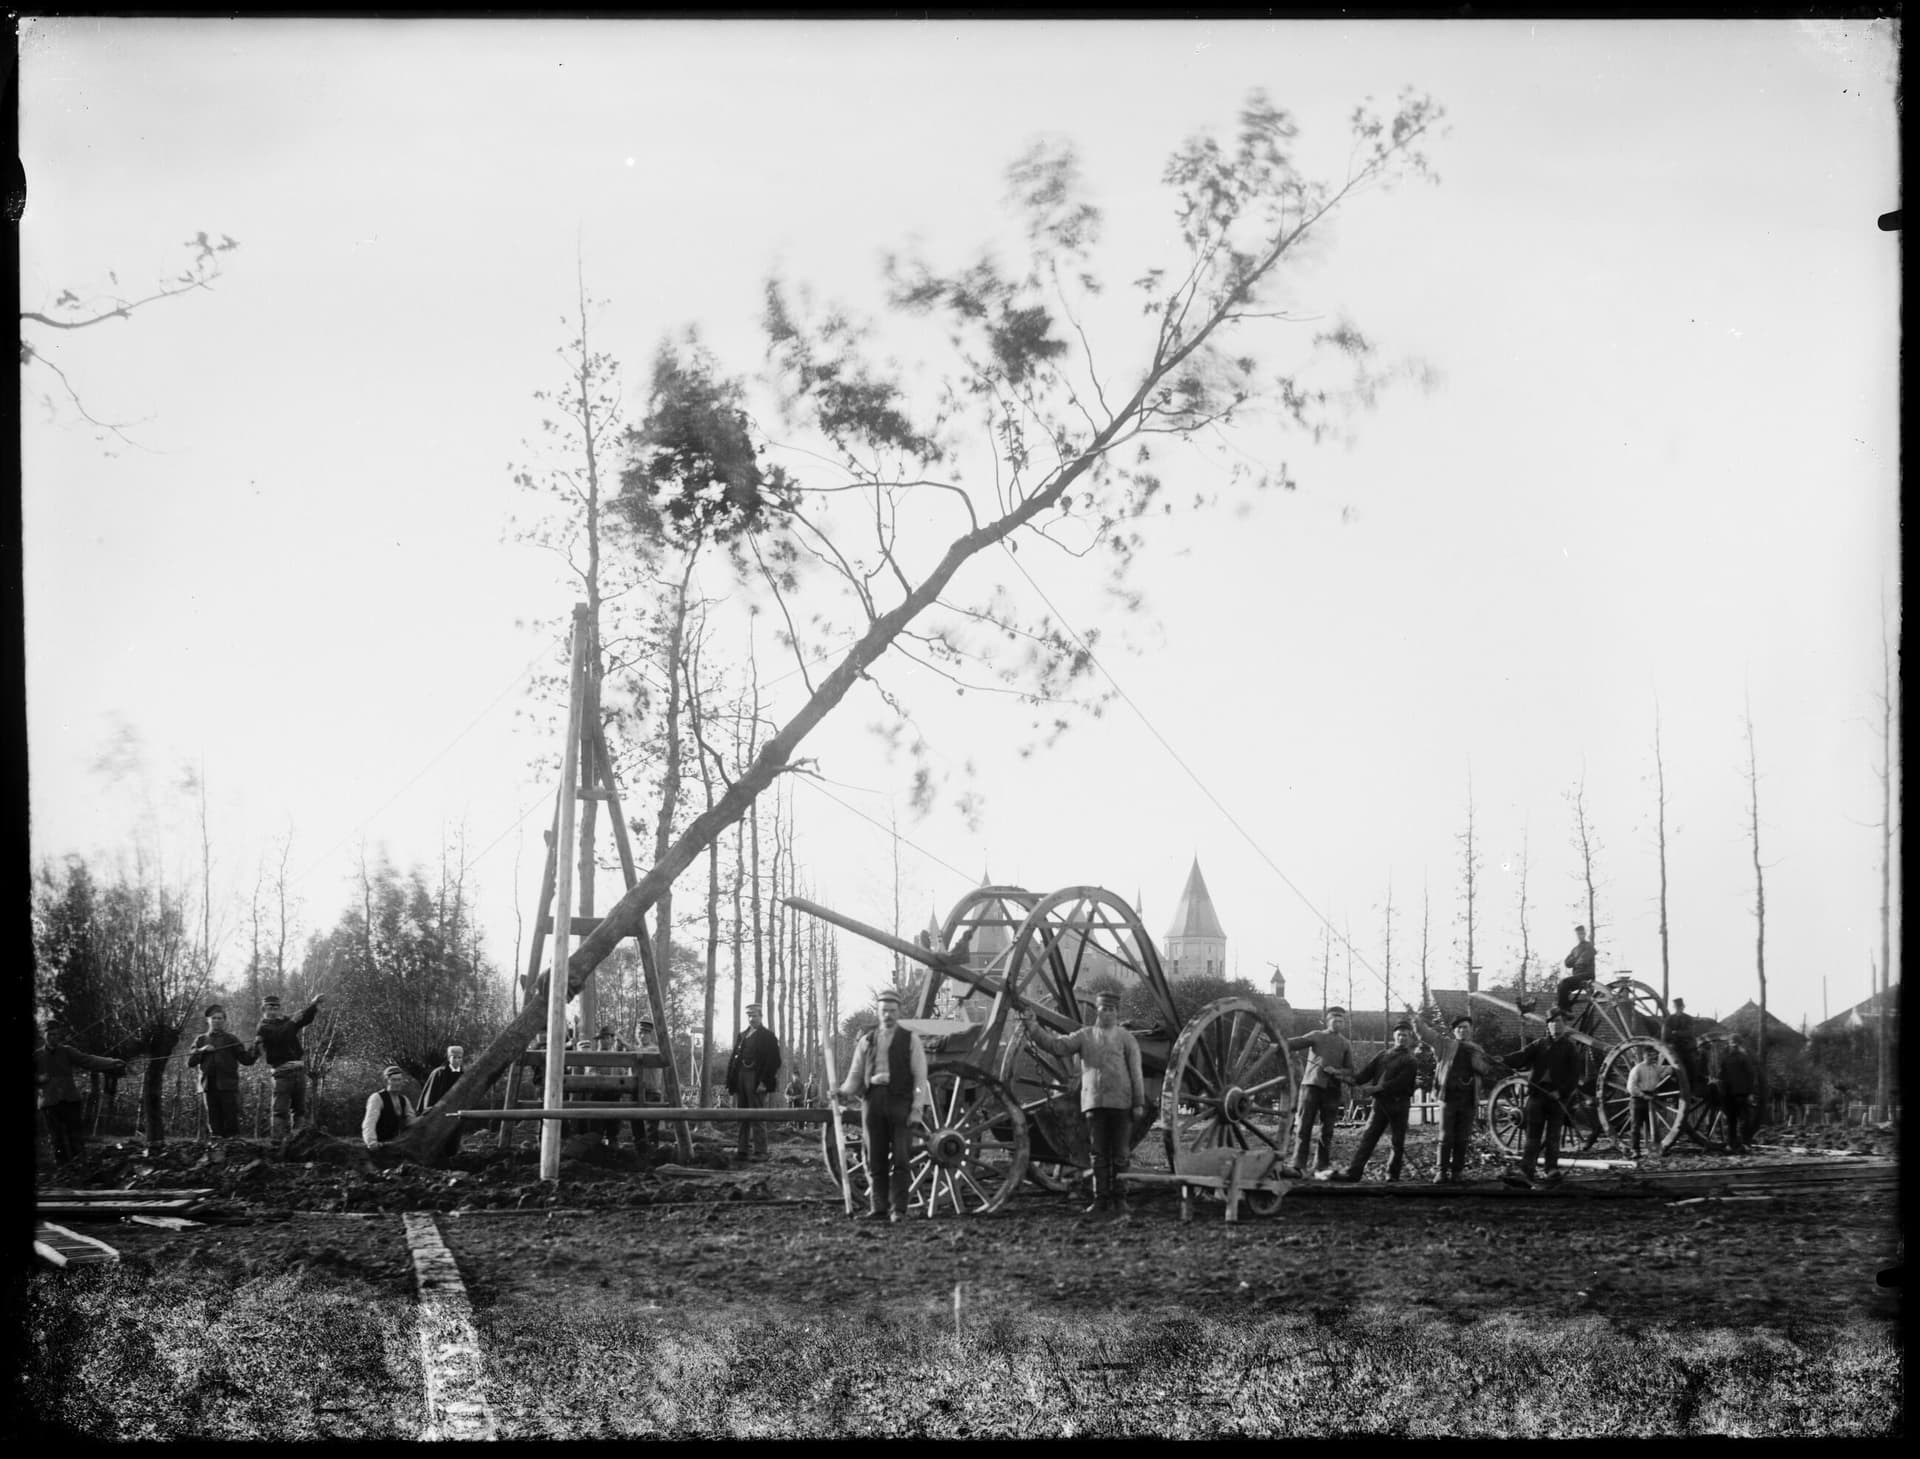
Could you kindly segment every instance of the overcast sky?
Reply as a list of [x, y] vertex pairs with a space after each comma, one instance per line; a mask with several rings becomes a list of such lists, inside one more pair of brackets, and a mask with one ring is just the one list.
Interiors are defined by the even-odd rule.
[[[914, 238], [951, 263], [1003, 230], [1004, 167], [1038, 136], [1071, 138], [1107, 220], [1103, 268], [1119, 284], [1165, 254], [1172, 227], [1159, 167], [1189, 133], [1226, 127], [1254, 85], [1297, 115], [1307, 156], [1337, 159], [1353, 105], [1419, 88], [1449, 113], [1431, 154], [1441, 181], [1356, 200], [1289, 294], [1434, 371], [1433, 388], [1392, 390], [1336, 444], [1249, 437], [1183, 463], [1175, 489], [1218, 487], [1229, 451], [1288, 461], [1298, 492], [1162, 523], [1138, 564], [1147, 608], [1116, 616], [1068, 559], [1021, 556], [1069, 623], [1103, 630], [1102, 666], [1128, 698], [1029, 757], [1021, 708], [902, 679], [947, 792], [924, 820], [905, 806], [911, 763], [883, 752], [876, 698], [855, 699], [807, 745], [827, 783], [792, 791], [815, 895], [871, 922], [891, 920], [895, 813], [907, 923], [947, 909], [982, 870], [1040, 891], [1089, 882], [1141, 899], [1158, 935], [1197, 855], [1244, 977], [1284, 969], [1295, 1004], [1319, 1003], [1322, 916], [1355, 947], [1354, 999], [1379, 1007], [1391, 894], [1394, 1003], [1416, 982], [1425, 897], [1430, 982], [1460, 987], [1460, 847], [1470, 791], [1483, 856], [1477, 957], [1489, 982], [1518, 962], [1522, 841], [1531, 943], [1557, 964], [1583, 906], [1565, 796], [1579, 783], [1600, 840], [1602, 966], [1660, 981], [1652, 751], [1656, 704], [1665, 756], [1673, 984], [1699, 1012], [1730, 1012], [1756, 989], [1744, 712], [1756, 731], [1771, 1007], [1796, 1024], [1866, 997], [1878, 937], [1880, 637], [1898, 603], [1898, 237], [1875, 226], [1899, 202], [1893, 43], [1886, 23], [576, 23], [25, 20], [21, 27], [22, 309], [140, 292], [181, 266], [196, 232], [238, 239], [214, 288], [90, 330], [33, 336], [109, 434], [92, 427], [44, 365], [23, 375], [26, 647], [33, 854], [110, 856], [130, 843], [139, 794], [89, 769], [122, 724], [142, 737], [163, 809], [166, 766], [205, 764], [219, 877], [239, 893], [271, 837], [292, 830], [308, 930], [338, 917], [362, 837], [401, 864], [436, 860], [443, 825], [465, 824], [494, 957], [512, 961], [516, 902], [528, 917], [559, 751], [517, 713], [576, 596], [550, 557], [512, 538], [512, 468], [538, 424], [582, 268], [635, 408], [655, 343], [692, 322], [731, 369], [758, 369], [761, 284], [774, 269], [829, 296], [872, 301], [881, 253]], [[848, 999], [874, 985], [883, 959], [847, 946]], [[1040, 607], [1003, 557], [969, 573]], [[768, 644], [761, 673], [781, 708], [799, 687]]]

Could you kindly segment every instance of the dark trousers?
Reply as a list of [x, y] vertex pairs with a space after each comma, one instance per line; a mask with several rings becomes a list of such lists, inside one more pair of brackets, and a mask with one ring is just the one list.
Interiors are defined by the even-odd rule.
[[1630, 1096], [1631, 1139], [1630, 1148], [1635, 1157], [1641, 1154], [1643, 1136], [1651, 1139], [1657, 1149], [1658, 1139], [1653, 1125], [1655, 1101], [1651, 1096]]
[[229, 1138], [237, 1135], [239, 1128], [239, 1099], [237, 1090], [210, 1088], [201, 1092], [207, 1115], [209, 1128], [213, 1136], [219, 1138]]
[[[738, 1155], [747, 1156], [750, 1152], [764, 1155], [768, 1154], [768, 1138], [765, 1123], [742, 1121], [740, 1125]], [[756, 1109], [765, 1107], [765, 1096], [758, 1090], [753, 1073], [743, 1073], [739, 1078], [733, 1091], [738, 1109]]]
[[1575, 993], [1591, 987], [1593, 980], [1590, 976], [1575, 975], [1559, 980], [1556, 991], [1556, 1006], [1564, 1010], [1571, 1008], [1571, 1001]]
[[908, 1210], [911, 1157], [911, 1095], [894, 1096], [887, 1085], [867, 1090], [863, 1106], [863, 1129], [869, 1185], [870, 1211], [881, 1213], [892, 1211], [904, 1216]]
[[84, 1101], [75, 1100], [61, 1102], [47, 1107], [44, 1111], [56, 1162], [63, 1162], [81, 1155], [84, 1138]]
[[277, 1136], [291, 1133], [292, 1129], [305, 1121], [307, 1113], [308, 1076], [304, 1065], [294, 1064], [273, 1070], [273, 1093], [271, 1109], [271, 1125], [273, 1134]]
[[1522, 1172], [1529, 1177], [1533, 1177], [1544, 1146], [1544, 1166], [1549, 1173], [1558, 1169], [1560, 1144], [1565, 1121], [1561, 1103], [1547, 1094], [1530, 1091], [1525, 1106], [1525, 1135], [1522, 1157]]
[[1309, 1158], [1316, 1120], [1320, 1124], [1317, 1168], [1324, 1169], [1330, 1167], [1334, 1128], [1339, 1114], [1341, 1099], [1339, 1088], [1325, 1089], [1315, 1085], [1307, 1085], [1302, 1092], [1299, 1115], [1299, 1131], [1294, 1166], [1303, 1172], [1309, 1171]]
[[1751, 1096], [1745, 1093], [1722, 1092], [1721, 1107], [1725, 1122], [1727, 1145], [1732, 1153], [1745, 1153], [1747, 1148], [1747, 1138]]
[[1476, 1119], [1475, 1100], [1471, 1089], [1462, 1092], [1447, 1094], [1442, 1105], [1439, 1166], [1442, 1173], [1456, 1180], [1462, 1174]]
[[1383, 1133], [1390, 1135], [1391, 1154], [1387, 1174], [1388, 1180], [1397, 1180], [1402, 1170], [1405, 1140], [1408, 1124], [1410, 1102], [1408, 1098], [1391, 1099], [1375, 1097], [1369, 1122], [1349, 1164], [1349, 1173], [1357, 1175], [1363, 1170]]
[[1107, 1203], [1119, 1194], [1118, 1180], [1130, 1163], [1132, 1116], [1130, 1109], [1101, 1107], [1084, 1111], [1092, 1157], [1095, 1197], [1098, 1202]]

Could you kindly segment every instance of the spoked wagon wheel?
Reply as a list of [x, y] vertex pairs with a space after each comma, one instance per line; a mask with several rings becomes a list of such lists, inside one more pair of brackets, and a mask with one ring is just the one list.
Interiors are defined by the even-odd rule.
[[[868, 1182], [863, 1125], [859, 1109], [835, 1109], [830, 1112], [840, 1120], [847, 1154], [850, 1180], [856, 1209], [868, 1196]], [[839, 1184], [839, 1159], [832, 1123], [823, 1123], [820, 1128], [821, 1152], [823, 1162], [830, 1176]]]
[[1643, 1049], [1652, 1051], [1662, 1076], [1651, 1098], [1651, 1130], [1641, 1132], [1656, 1151], [1665, 1152], [1682, 1131], [1688, 1104], [1688, 1081], [1679, 1059], [1669, 1047], [1653, 1038], [1635, 1037], [1612, 1048], [1603, 1059], [1598, 1081], [1599, 1108], [1607, 1131], [1617, 1145], [1630, 1146], [1633, 1137], [1628, 1075], [1640, 1063]]
[[1490, 1138], [1497, 1149], [1510, 1158], [1519, 1158], [1523, 1151], [1525, 1135], [1525, 1110], [1529, 1081], [1523, 1076], [1513, 1076], [1497, 1082], [1488, 1095], [1485, 1104], [1485, 1114]]
[[1018, 1104], [1001, 1081], [967, 1064], [930, 1069], [931, 1104], [926, 1115], [928, 1130], [914, 1141], [909, 1196], [913, 1216], [950, 1214], [979, 1215], [998, 1210], [1020, 1184], [1027, 1172], [1029, 1149], [1026, 1120]]
[[1683, 1132], [1692, 1143], [1713, 1152], [1723, 1152], [1727, 1147], [1727, 1132], [1724, 1112], [1718, 1102], [1707, 1095], [1704, 1090], [1692, 1091], [1686, 1106], [1682, 1121]]
[[1039, 899], [1018, 932], [1010, 951], [1006, 981], [1009, 991], [1027, 1004], [1055, 1010], [1077, 1023], [1088, 1022], [1095, 987], [1127, 986], [1139, 982], [1153, 990], [1156, 1020], [1170, 1025], [1178, 1021], [1166, 992], [1165, 975], [1152, 941], [1133, 909], [1115, 894], [1093, 886], [1074, 886]]
[[[1161, 1115], [1170, 1170], [1180, 1170], [1182, 1153], [1221, 1149], [1272, 1153], [1284, 1164], [1295, 1099], [1283, 1036], [1269, 1014], [1250, 997], [1228, 997], [1206, 1005], [1183, 1027], [1171, 1048], [1161, 1096]], [[1269, 1214], [1278, 1205], [1278, 1197], [1258, 1191], [1246, 1198], [1255, 1214]]]
[[1027, 1178], [1043, 1189], [1056, 1194], [1072, 1194], [1087, 1173], [1084, 1167], [1064, 1162], [1054, 1161], [1030, 1160], [1026, 1172]]

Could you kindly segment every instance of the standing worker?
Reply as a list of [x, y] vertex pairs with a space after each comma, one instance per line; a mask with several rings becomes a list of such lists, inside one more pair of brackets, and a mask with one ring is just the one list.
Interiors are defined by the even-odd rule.
[[1638, 1060], [1629, 1070], [1626, 1085], [1629, 1101], [1631, 1154], [1636, 1161], [1641, 1158], [1643, 1130], [1651, 1136], [1656, 1154], [1660, 1151], [1659, 1135], [1654, 1123], [1656, 1100], [1662, 1088], [1667, 1083], [1668, 1073], [1653, 1045], [1642, 1045], [1639, 1050]]
[[888, 987], [877, 998], [878, 1026], [856, 1042], [839, 1096], [848, 1099], [860, 1099], [869, 1189], [869, 1211], [863, 1220], [897, 1223], [904, 1220], [909, 1207], [911, 1125], [922, 1122], [930, 1097], [925, 1050], [918, 1036], [898, 1025], [899, 993]]
[[256, 1051], [227, 1030], [225, 1009], [217, 1003], [206, 1008], [207, 1032], [197, 1036], [186, 1064], [197, 1071], [197, 1081], [212, 1137], [222, 1139], [237, 1137], [239, 1125], [239, 1066], [255, 1064], [258, 1056]]
[[[736, 1099], [736, 1106], [742, 1110], [764, 1108], [770, 1103], [767, 1097], [774, 1091], [782, 1059], [780, 1045], [774, 1034], [761, 1023], [761, 1005], [751, 1002], [745, 1009], [749, 1027], [738, 1036], [728, 1067], [727, 1084]], [[763, 1124], [751, 1121], [740, 1121], [738, 1157], [743, 1160], [756, 1156], [763, 1159], [768, 1155], [767, 1134]]]
[[273, 1088], [270, 1129], [275, 1138], [288, 1135], [308, 1116], [308, 1077], [298, 1031], [313, 1022], [323, 995], [317, 993], [298, 1015], [288, 1018], [282, 1012], [280, 995], [270, 994], [262, 998], [262, 1014], [251, 1046], [256, 1054], [264, 1057], [272, 1072]]
[[126, 1061], [89, 1054], [70, 1045], [70, 1032], [63, 1019], [50, 1019], [38, 1039], [35, 1054], [35, 1078], [39, 1091], [39, 1101], [51, 1139], [55, 1163], [63, 1163], [82, 1154], [84, 1139], [84, 1100], [72, 1073], [76, 1066], [116, 1076], [126, 1073]]
[[1130, 1210], [1119, 1182], [1129, 1164], [1135, 1128], [1145, 1113], [1145, 1084], [1138, 1041], [1119, 1021], [1119, 993], [1113, 989], [1100, 989], [1095, 1000], [1095, 1022], [1059, 1037], [1038, 1026], [1032, 1010], [1023, 1008], [1019, 1014], [1029, 1037], [1042, 1049], [1057, 1055], [1077, 1054], [1082, 1066], [1081, 1106], [1086, 1122], [1093, 1165], [1095, 1200], [1084, 1212], [1089, 1215], [1127, 1214]]
[[420, 1104], [422, 1110], [432, 1107], [444, 1098], [463, 1071], [464, 1063], [464, 1047], [455, 1045], [446, 1047], [446, 1063], [431, 1070], [423, 1087]]
[[1504, 1177], [1511, 1184], [1531, 1186], [1543, 1148], [1546, 1179], [1553, 1182], [1561, 1179], [1558, 1168], [1561, 1136], [1565, 1121], [1565, 1110], [1577, 1091], [1582, 1071], [1582, 1052], [1570, 1036], [1568, 1015], [1557, 1007], [1547, 1014], [1547, 1035], [1528, 1043], [1505, 1061], [1512, 1069], [1530, 1071], [1525, 1109], [1525, 1133], [1520, 1174]]
[[1299, 1131], [1294, 1166], [1303, 1175], [1307, 1173], [1315, 1123], [1320, 1125], [1318, 1158], [1314, 1174], [1331, 1174], [1333, 1135], [1340, 1108], [1339, 1087], [1352, 1081], [1353, 1071], [1352, 1047], [1345, 1035], [1347, 1011], [1337, 1006], [1325, 1010], [1325, 1027], [1285, 1041], [1288, 1050], [1308, 1049], [1299, 1113]]
[[1741, 1036], [1729, 1035], [1709, 1087], [1718, 1090], [1720, 1108], [1725, 1120], [1728, 1151], [1736, 1155], [1748, 1153], [1747, 1138], [1751, 1117], [1751, 1100], [1757, 1086], [1757, 1073], [1752, 1057], [1745, 1051]]
[[1390, 1135], [1391, 1154], [1386, 1175], [1387, 1182], [1398, 1182], [1402, 1170], [1409, 1111], [1418, 1075], [1415, 1030], [1410, 1022], [1403, 1021], [1393, 1026], [1391, 1043], [1354, 1075], [1354, 1082], [1373, 1098], [1371, 1118], [1347, 1167], [1329, 1177], [1338, 1182], [1359, 1182], [1366, 1164], [1383, 1133]]
[[1441, 1097], [1441, 1132], [1438, 1167], [1433, 1177], [1434, 1183], [1460, 1182], [1476, 1118], [1480, 1079], [1497, 1079], [1505, 1068], [1474, 1041], [1475, 1027], [1471, 1015], [1463, 1012], [1453, 1020], [1446, 1035], [1439, 1032], [1440, 1011], [1432, 1010], [1433, 1024], [1419, 1023], [1418, 1032], [1436, 1052], [1439, 1062], [1435, 1080]]

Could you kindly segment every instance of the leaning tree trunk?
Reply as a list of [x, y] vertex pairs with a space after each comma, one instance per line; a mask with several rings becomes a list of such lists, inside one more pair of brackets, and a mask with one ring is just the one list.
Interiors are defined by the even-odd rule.
[[142, 1108], [147, 1150], [159, 1150], [165, 1143], [165, 1124], [164, 1103], [165, 1081], [171, 1057], [181, 1037], [181, 1030], [161, 1022], [154, 1025], [146, 1041], [147, 1062], [142, 1085]]

